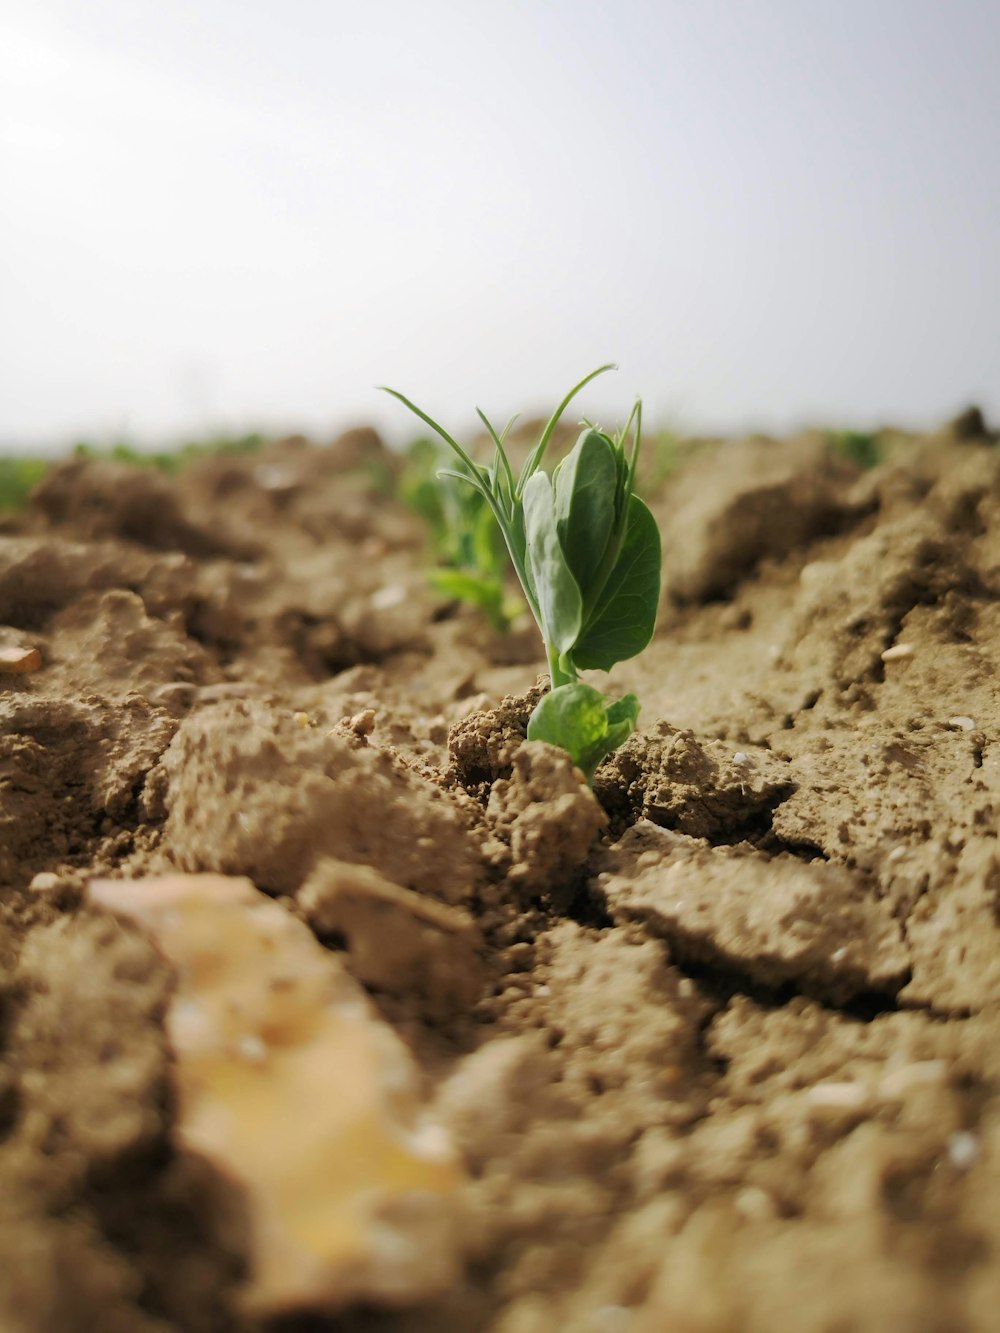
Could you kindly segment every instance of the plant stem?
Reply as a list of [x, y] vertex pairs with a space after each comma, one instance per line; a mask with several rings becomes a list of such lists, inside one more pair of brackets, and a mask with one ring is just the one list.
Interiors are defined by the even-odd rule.
[[551, 683], [551, 688], [555, 689], [562, 685], [569, 684], [577, 679], [576, 675], [568, 673], [562, 667], [560, 661], [560, 655], [557, 649], [546, 643], [547, 656]]

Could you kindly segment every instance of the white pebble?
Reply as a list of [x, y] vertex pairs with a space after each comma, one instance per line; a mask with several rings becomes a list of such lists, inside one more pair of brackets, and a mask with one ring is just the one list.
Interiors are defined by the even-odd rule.
[[869, 1100], [869, 1091], [865, 1085], [857, 1082], [828, 1082], [815, 1085], [806, 1092], [806, 1100], [815, 1107], [822, 1109], [847, 1110], [857, 1110], [867, 1105]]
[[402, 604], [407, 599], [407, 588], [402, 584], [397, 583], [385, 585], [374, 592], [370, 598], [370, 604], [374, 610], [387, 610]]
[[947, 1142], [947, 1150], [950, 1161], [955, 1168], [962, 1171], [968, 1170], [977, 1160], [980, 1150], [980, 1142], [976, 1135], [968, 1131], [960, 1131], [951, 1135]]
[[911, 657], [915, 651], [911, 644], [904, 643], [900, 643], [890, 647], [881, 653], [881, 659], [884, 663], [903, 659]]
[[958, 715], [948, 718], [947, 725], [951, 728], [967, 732], [974, 730], [976, 725], [974, 719], [970, 717], [962, 715]]
[[29, 889], [35, 892], [44, 893], [50, 892], [58, 887], [60, 883], [59, 876], [52, 872], [39, 872], [34, 876], [29, 885]]
[[266, 1061], [268, 1053], [267, 1047], [263, 1040], [255, 1034], [247, 1034], [240, 1039], [237, 1045], [237, 1049], [241, 1058], [252, 1064], [260, 1064]]
[[735, 1208], [743, 1217], [749, 1221], [761, 1222], [773, 1219], [776, 1214], [774, 1203], [770, 1195], [764, 1190], [758, 1187], [750, 1186], [740, 1191], [736, 1196], [734, 1202]]

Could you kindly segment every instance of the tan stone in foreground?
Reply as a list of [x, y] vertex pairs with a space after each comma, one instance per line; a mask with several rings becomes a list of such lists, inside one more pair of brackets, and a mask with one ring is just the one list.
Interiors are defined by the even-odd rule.
[[41, 668], [42, 664], [41, 652], [37, 649], [21, 646], [0, 648], [0, 674], [29, 674]]
[[456, 1276], [456, 1249], [449, 1202], [461, 1178], [442, 1130], [420, 1122], [416, 1069], [398, 1037], [374, 1014], [364, 993], [306, 927], [245, 879], [206, 874], [131, 881], [95, 880], [89, 886], [89, 902], [139, 923], [178, 972], [177, 986], [165, 1023], [175, 1055], [179, 1100], [177, 1135], [182, 1147], [201, 1154], [243, 1190], [252, 1221], [254, 1252], [246, 1305], [258, 1316], [301, 1309], [334, 1309], [356, 1299], [389, 1304], [418, 1300], [446, 1287]]

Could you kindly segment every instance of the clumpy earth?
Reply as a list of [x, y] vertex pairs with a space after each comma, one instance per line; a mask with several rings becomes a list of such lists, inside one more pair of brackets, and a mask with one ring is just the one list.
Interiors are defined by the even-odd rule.
[[[523, 739], [544, 663], [531, 627], [499, 639], [472, 610], [442, 601], [426, 583], [426, 533], [393, 496], [397, 462], [368, 431], [319, 447], [285, 440], [252, 457], [206, 458], [173, 479], [90, 458], [56, 468], [23, 513], [0, 524], [0, 720], [0, 1327], [13, 1333], [551, 1333], [987, 1333], [1000, 1309], [1000, 706], [1000, 457], [995, 438], [964, 421], [927, 438], [883, 437], [881, 463], [863, 472], [822, 438], [705, 442], [647, 492], [664, 535], [663, 600], [656, 637], [645, 655], [616, 669], [610, 688], [642, 699], [641, 730], [584, 785], [562, 754]], [[181, 874], [240, 875], [306, 927], [369, 996], [372, 1016], [413, 1059], [426, 1108], [453, 1147], [461, 1176], [447, 1207], [458, 1247], [445, 1284], [414, 1301], [387, 1293], [261, 1316], [241, 1298], [256, 1259], [242, 1187], [178, 1136], [177, 1070], [166, 1023], [178, 977], [151, 937], [99, 910], [89, 882]]]

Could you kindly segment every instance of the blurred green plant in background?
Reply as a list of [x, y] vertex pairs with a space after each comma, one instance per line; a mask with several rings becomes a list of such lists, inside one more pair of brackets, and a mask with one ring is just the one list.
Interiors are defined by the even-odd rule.
[[499, 633], [506, 632], [526, 608], [522, 600], [508, 590], [506, 580], [508, 568], [506, 546], [497, 521], [481, 494], [458, 480], [438, 474], [451, 461], [443, 445], [427, 437], [419, 437], [406, 448], [399, 483], [399, 499], [424, 519], [428, 527], [431, 550], [438, 567], [428, 572], [429, 583], [444, 596], [477, 607]]
[[[242, 454], [258, 451], [266, 441], [266, 437], [258, 432], [234, 437], [222, 436], [187, 443], [171, 450], [149, 451], [140, 449], [126, 441], [100, 446], [84, 441], [77, 443], [70, 452], [70, 457], [119, 462], [140, 467], [153, 468], [170, 475], [175, 475], [191, 464], [204, 458], [224, 454]], [[29, 456], [0, 457], [0, 512], [17, 512], [24, 508], [31, 493], [53, 467], [64, 461], [64, 457], [44, 458]]]
[[870, 433], [851, 430], [829, 431], [827, 437], [831, 445], [836, 451], [863, 470], [870, 470], [882, 462], [882, 449], [877, 438]]

